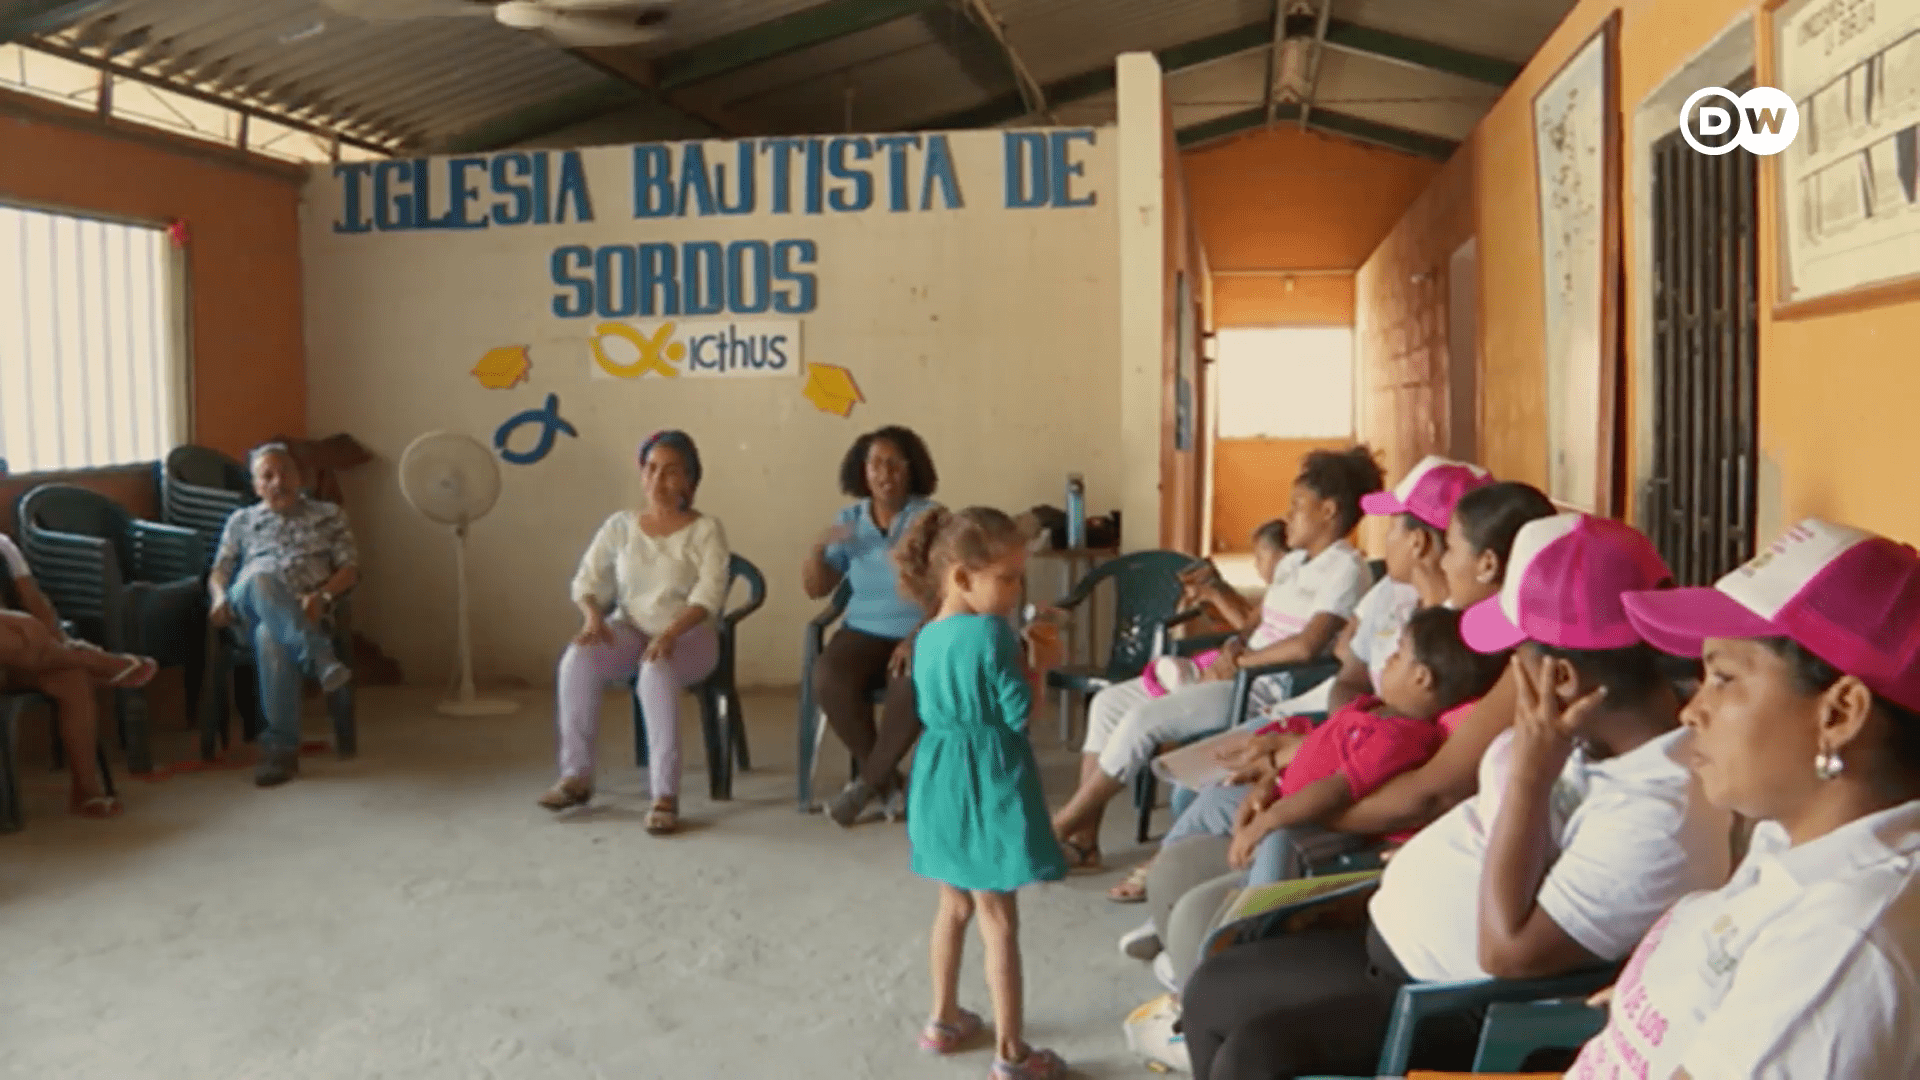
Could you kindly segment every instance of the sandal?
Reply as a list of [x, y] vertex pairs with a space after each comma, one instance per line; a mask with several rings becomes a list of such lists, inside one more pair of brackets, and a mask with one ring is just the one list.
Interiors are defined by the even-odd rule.
[[657, 836], [667, 835], [677, 831], [679, 823], [676, 803], [657, 800], [646, 815], [644, 827], [649, 834]]
[[159, 670], [157, 662], [149, 657], [129, 655], [127, 666], [109, 680], [107, 685], [119, 689], [139, 689], [151, 682]]
[[116, 797], [105, 794], [86, 796], [76, 784], [70, 792], [69, 809], [73, 815], [91, 819], [105, 819], [118, 816], [124, 808]]
[[1069, 838], [1061, 838], [1059, 842], [1066, 856], [1067, 868], [1070, 872], [1075, 871], [1097, 872], [1103, 868], [1100, 850], [1096, 844], [1086, 845]]
[[592, 796], [592, 787], [582, 781], [574, 778], [563, 778], [538, 799], [538, 805], [550, 811], [557, 812], [588, 803]]
[[996, 1056], [990, 1076], [994, 1080], [1059, 1080], [1067, 1075], [1066, 1063], [1054, 1052], [1048, 1049], [1030, 1048], [1024, 1058], [1018, 1062], [1009, 1062]]
[[984, 1022], [980, 1016], [964, 1009], [959, 1009], [956, 1023], [948, 1024], [930, 1020], [920, 1033], [918, 1043], [921, 1050], [930, 1054], [943, 1055], [950, 1054], [964, 1048], [966, 1044], [978, 1038], [985, 1028]]
[[1110, 901], [1118, 903], [1141, 903], [1147, 899], [1147, 883], [1151, 868], [1151, 862], [1139, 864], [1132, 868], [1124, 878], [1109, 889], [1106, 895]]

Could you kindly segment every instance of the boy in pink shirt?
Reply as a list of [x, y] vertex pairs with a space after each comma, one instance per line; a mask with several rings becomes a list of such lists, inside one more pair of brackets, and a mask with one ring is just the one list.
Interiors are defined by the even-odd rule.
[[1403, 629], [1397, 650], [1382, 673], [1379, 696], [1359, 697], [1307, 734], [1271, 785], [1259, 785], [1247, 795], [1238, 812], [1229, 861], [1236, 870], [1250, 867], [1267, 836], [1290, 826], [1327, 822], [1398, 774], [1425, 763], [1447, 736], [1438, 719], [1450, 710], [1483, 696], [1505, 669], [1506, 655], [1478, 653], [1466, 646], [1459, 634], [1460, 612], [1432, 606], [1415, 613]]

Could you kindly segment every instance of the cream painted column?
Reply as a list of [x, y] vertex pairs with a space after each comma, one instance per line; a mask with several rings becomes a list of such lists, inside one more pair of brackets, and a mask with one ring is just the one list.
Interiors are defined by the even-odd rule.
[[1128, 53], [1117, 57], [1117, 171], [1119, 230], [1120, 409], [1117, 435], [1124, 547], [1130, 551], [1158, 548], [1161, 511], [1160, 477], [1163, 358], [1166, 314], [1164, 188], [1166, 125], [1161, 69], [1151, 53]]

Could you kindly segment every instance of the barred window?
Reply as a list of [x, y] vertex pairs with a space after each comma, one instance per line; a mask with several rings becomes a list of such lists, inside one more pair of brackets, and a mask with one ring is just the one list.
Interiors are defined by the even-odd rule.
[[183, 263], [164, 228], [0, 204], [0, 455], [14, 473], [91, 468], [157, 460], [179, 442], [187, 426]]

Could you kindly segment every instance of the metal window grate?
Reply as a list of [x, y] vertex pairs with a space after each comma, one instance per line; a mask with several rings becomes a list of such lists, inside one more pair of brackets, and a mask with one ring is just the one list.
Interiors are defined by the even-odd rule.
[[0, 205], [0, 455], [14, 472], [80, 469], [156, 460], [178, 442], [184, 428], [185, 370], [180, 361], [180, 300], [175, 257], [164, 229]]
[[1682, 585], [1707, 584], [1753, 556], [1756, 522], [1758, 291], [1757, 281], [1756, 158], [1742, 150], [1712, 157], [1692, 150], [1676, 132], [1655, 144], [1653, 165], [1654, 403], [1655, 462], [1643, 499], [1644, 526]]

